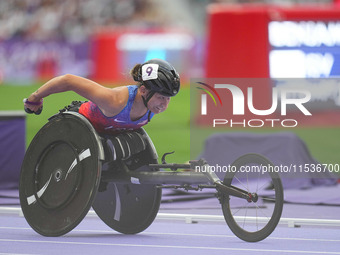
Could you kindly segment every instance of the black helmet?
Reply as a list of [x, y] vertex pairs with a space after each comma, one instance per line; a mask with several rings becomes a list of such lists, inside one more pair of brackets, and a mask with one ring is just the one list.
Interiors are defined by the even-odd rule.
[[140, 73], [139, 81], [148, 89], [155, 93], [159, 93], [165, 96], [171, 97], [176, 95], [179, 91], [180, 87], [180, 79], [179, 75], [171, 64], [166, 61], [159, 59], [152, 59], [141, 65], [139, 75]]

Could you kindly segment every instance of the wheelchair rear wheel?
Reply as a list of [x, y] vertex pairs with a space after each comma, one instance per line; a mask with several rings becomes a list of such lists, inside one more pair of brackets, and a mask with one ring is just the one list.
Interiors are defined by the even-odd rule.
[[[101, 219], [105, 223], [111, 228], [123, 234], [135, 234], [143, 231], [150, 226], [158, 213], [162, 194], [162, 190], [151, 184], [140, 184], [137, 179], [134, 183], [121, 183], [113, 181], [105, 184], [106, 188], [102, 191], [98, 192], [96, 197], [92, 206], [96, 213]], [[147, 165], [151, 163], [157, 163], [157, 154], [151, 140], [143, 129], [138, 130], [143, 136], [146, 142], [146, 149], [133, 156], [127, 160], [118, 160], [113, 163], [108, 171], [119, 172], [127, 168], [131, 171], [152, 171]]]
[[81, 115], [75, 113], [73, 114], [60, 114], [55, 116], [45, 125], [41, 128], [32, 141], [27, 151], [22, 165], [20, 177], [19, 192], [21, 207], [26, 220], [33, 229], [40, 234], [46, 236], [60, 236], [66, 234], [79, 224], [89, 211], [97, 191], [101, 175], [101, 165], [99, 159], [100, 150], [98, 138], [87, 120]]

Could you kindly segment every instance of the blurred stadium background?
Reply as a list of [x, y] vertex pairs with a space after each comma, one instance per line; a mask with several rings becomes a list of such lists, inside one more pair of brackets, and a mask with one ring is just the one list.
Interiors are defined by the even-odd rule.
[[[45, 100], [44, 111], [40, 116], [22, 116], [12, 111], [22, 111], [22, 99], [26, 97], [45, 81], [55, 76], [70, 73], [90, 78], [106, 86], [126, 85], [133, 83], [128, 73], [133, 65], [155, 57], [166, 59], [173, 64], [180, 73], [183, 85], [181, 93], [173, 99], [167, 112], [155, 118], [146, 128], [154, 142], [159, 154], [175, 150], [175, 155], [169, 157], [169, 161], [180, 163], [190, 159], [190, 79], [200, 77], [275, 78], [279, 77], [318, 78], [339, 77], [340, 70], [340, 1], [322, 0], [265, 0], [261, 1], [229, 0], [211, 1], [205, 0], [70, 0], [0, 0], [0, 112], [6, 112], [1, 118], [0, 128], [12, 129], [7, 121], [17, 118], [24, 120], [18, 124], [25, 127], [18, 130], [24, 133], [24, 139], [18, 146], [28, 146], [32, 138], [49, 117], [73, 100], [82, 99], [70, 92], [60, 95], [52, 95]], [[299, 135], [307, 144], [313, 156], [324, 163], [339, 163], [339, 121], [290, 130]], [[311, 22], [311, 26], [320, 28], [321, 34], [315, 33], [311, 39], [326, 38], [331, 26], [337, 35], [328, 46], [324, 43], [309, 45], [279, 45], [268, 37], [276, 37], [275, 31], [270, 34], [269, 23], [283, 27], [284, 33], [287, 20], [293, 21], [291, 35], [301, 30], [301, 22]], [[3, 155], [17, 153], [8, 149], [8, 143], [3, 142], [10, 136], [21, 137], [17, 132], [13, 134], [2, 132], [0, 150]], [[340, 91], [339, 87], [335, 87], [337, 94], [326, 111], [333, 111], [338, 118]], [[203, 144], [194, 144], [198, 154]], [[278, 130], [261, 129], [261, 132], [274, 132]], [[292, 64], [304, 62], [307, 66], [295, 65], [291, 68]], [[317, 70], [308, 68], [309, 65], [316, 66]], [[278, 71], [289, 69], [285, 74]], [[318, 67], [317, 63], [325, 63]]]

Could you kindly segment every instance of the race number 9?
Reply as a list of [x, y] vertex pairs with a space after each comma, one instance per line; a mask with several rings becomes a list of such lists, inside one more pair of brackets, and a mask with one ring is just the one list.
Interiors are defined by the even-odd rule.
[[157, 64], [146, 64], [142, 66], [142, 79], [143, 81], [157, 79], [158, 77], [158, 69], [159, 65]]
[[148, 75], [149, 77], [151, 74], [153, 69], [150, 65], [148, 68], [147, 66], [146, 72]]

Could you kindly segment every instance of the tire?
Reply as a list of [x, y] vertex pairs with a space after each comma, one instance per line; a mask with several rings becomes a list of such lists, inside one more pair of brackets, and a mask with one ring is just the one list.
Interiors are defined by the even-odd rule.
[[96, 134], [90, 123], [82, 116], [76, 113], [63, 113], [55, 116], [41, 128], [32, 141], [25, 155], [21, 170], [19, 188], [19, 194], [21, 207], [25, 218], [30, 226], [38, 233], [44, 236], [60, 236], [69, 232], [73, 229], [81, 222], [88, 212], [96, 195], [100, 181], [101, 175], [101, 166], [99, 158], [100, 152], [100, 143]]
[[[246, 189], [248, 193], [257, 193], [259, 200], [249, 202], [243, 198], [232, 197], [226, 194], [222, 195], [222, 208], [225, 220], [232, 232], [241, 239], [248, 242], [257, 242], [263, 240], [271, 234], [279, 223], [282, 212], [284, 199], [282, 183], [278, 172], [270, 171], [264, 172], [266, 166], [267, 170], [274, 166], [268, 159], [258, 154], [247, 154], [237, 159], [231, 166], [232, 171], [229, 171], [224, 178], [223, 184], [227, 186], [233, 185], [242, 189]], [[258, 172], [246, 172], [245, 169], [258, 169]], [[248, 168], [243, 167], [248, 166]]]
[[[108, 226], [114, 230], [123, 234], [136, 234], [142, 232], [150, 226], [156, 217], [160, 206], [162, 194], [162, 190], [151, 184], [138, 184], [128, 183], [124, 184], [112, 181], [113, 182], [108, 183], [105, 190], [98, 192], [96, 197], [92, 206], [94, 210], [101, 220]], [[156, 164], [158, 156], [151, 140], [143, 128], [138, 131], [143, 135], [147, 145], [146, 149], [133, 156], [127, 160], [118, 160], [112, 163], [110, 169], [107, 171], [116, 172], [124, 171], [125, 167], [132, 171], [148, 171], [152, 170], [147, 165], [151, 163]]]

